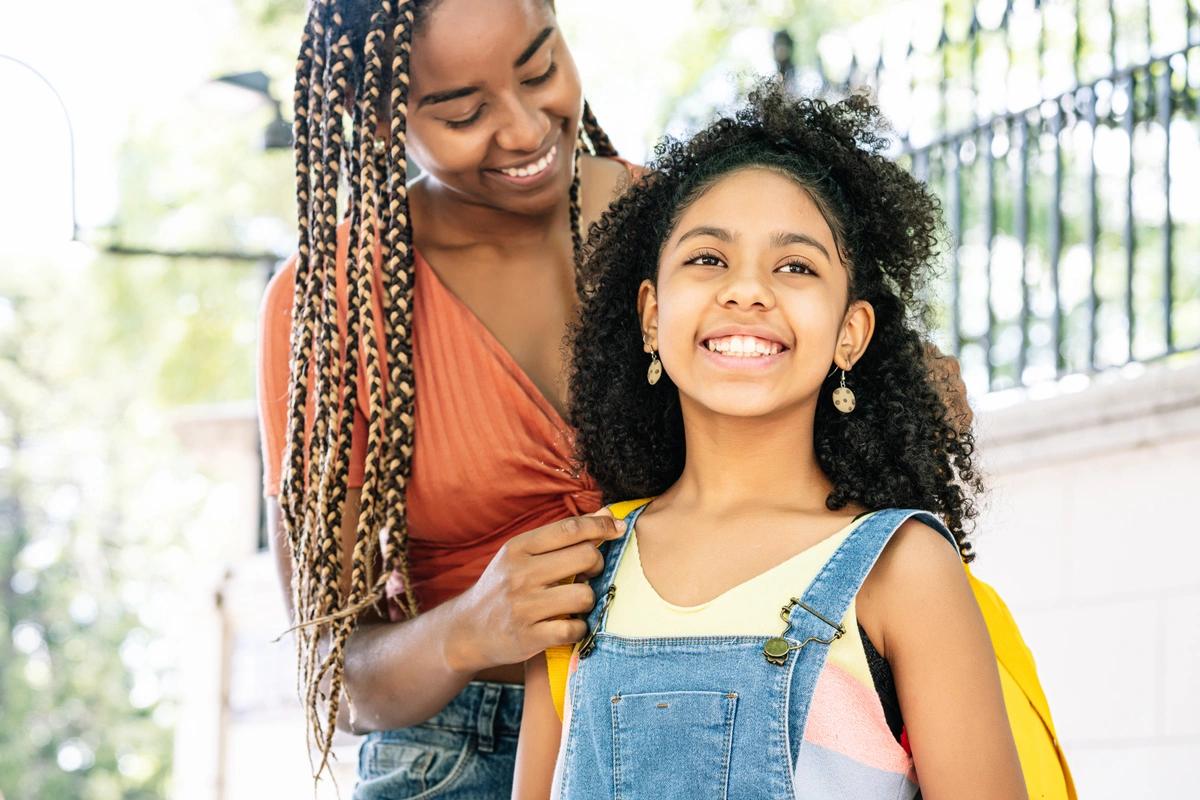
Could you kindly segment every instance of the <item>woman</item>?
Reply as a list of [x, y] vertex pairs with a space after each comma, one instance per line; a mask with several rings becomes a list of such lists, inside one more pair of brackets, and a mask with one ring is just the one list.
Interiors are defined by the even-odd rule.
[[[522, 704], [523, 661], [549, 647], [578, 640], [593, 599], [586, 585], [556, 585], [576, 573], [597, 574], [602, 565], [593, 542], [618, 534], [608, 517], [579, 517], [600, 507], [593, 483], [572, 464], [572, 433], [561, 417], [565, 395], [561, 342], [576, 305], [575, 255], [584, 231], [628, 180], [630, 166], [620, 161], [583, 102], [578, 73], [546, 0], [437, 0], [433, 2], [322, 0], [311, 8], [297, 69], [295, 134], [300, 251], [271, 283], [263, 305], [260, 395], [270, 536], [297, 631], [311, 731], [326, 764], [334, 721], [368, 735], [360, 753], [358, 797], [406, 797], [439, 786], [456, 798], [508, 795]], [[337, 196], [342, 164], [348, 166], [348, 198]], [[424, 174], [405, 188], [409, 156]], [[339, 200], [347, 207], [346, 224], [338, 225]]]

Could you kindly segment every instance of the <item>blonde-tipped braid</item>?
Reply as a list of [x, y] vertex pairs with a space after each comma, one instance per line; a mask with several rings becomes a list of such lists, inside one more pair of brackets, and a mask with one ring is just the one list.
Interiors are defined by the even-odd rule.
[[[361, 612], [382, 601], [389, 576], [396, 575], [403, 589], [392, 601], [406, 618], [419, 611], [409, 575], [406, 494], [414, 443], [415, 385], [412, 348], [414, 249], [407, 199], [407, 112], [410, 58], [415, 25], [427, 4], [413, 0], [314, 0], [304, 31], [296, 71], [294, 124], [299, 236], [291, 344], [288, 447], [280, 504], [293, 559], [293, 595], [298, 648], [298, 673], [307, 711], [309, 736], [316, 747], [315, 777], [325, 772], [341, 700], [346, 643]], [[355, 408], [362, 405], [367, 415], [366, 457], [348, 581], [341, 581], [341, 523], [345, 508]], [[577, 260], [583, 246], [579, 201], [579, 159], [582, 152], [610, 156], [617, 154], [585, 102], [569, 199], [573, 246]], [[348, 312], [344, 333], [337, 323], [338, 192], [343, 166], [347, 169], [349, 234], [345, 289]], [[376, 261], [381, 270], [382, 341], [377, 340], [374, 312]], [[391, 114], [388, 138], [377, 138], [388, 85]], [[355, 23], [371, 5], [364, 33]], [[365, 378], [366, 398], [358, 397], [359, 379]], [[391, 38], [392, 58], [385, 59], [385, 41]], [[316, 412], [310, 424], [305, 419], [309, 404]], [[352, 130], [350, 146], [346, 144], [346, 125]], [[353, 100], [348, 122], [346, 105]]]

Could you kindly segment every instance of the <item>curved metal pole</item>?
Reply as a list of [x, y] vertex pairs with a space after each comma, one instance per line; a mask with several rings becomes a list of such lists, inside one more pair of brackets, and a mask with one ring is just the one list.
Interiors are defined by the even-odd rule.
[[66, 105], [56, 88], [44, 75], [31, 65], [10, 55], [0, 53], [0, 59], [6, 60], [23, 67], [31, 73], [49, 89], [62, 110], [67, 129], [69, 144], [69, 187], [71, 210], [71, 241], [77, 241], [79, 229], [77, 220], [76, 199], [75, 148], [75, 142], [72, 122]]

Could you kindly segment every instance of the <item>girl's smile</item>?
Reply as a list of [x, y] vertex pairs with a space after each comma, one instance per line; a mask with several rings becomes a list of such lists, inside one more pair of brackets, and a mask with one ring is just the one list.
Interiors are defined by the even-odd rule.
[[708, 333], [699, 341], [699, 346], [715, 368], [722, 369], [755, 371], [769, 369], [782, 363], [790, 350], [783, 337], [765, 328], [748, 326], [726, 325]]

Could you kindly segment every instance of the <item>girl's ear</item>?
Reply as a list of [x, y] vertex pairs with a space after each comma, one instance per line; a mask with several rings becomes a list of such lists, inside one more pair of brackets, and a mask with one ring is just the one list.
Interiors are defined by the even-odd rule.
[[648, 279], [643, 281], [639, 287], [637, 303], [644, 345], [644, 352], [650, 353], [658, 348], [657, 298], [654, 283]]
[[841, 331], [838, 341], [834, 359], [840, 369], [849, 371], [865, 352], [873, 334], [875, 323], [874, 310], [870, 303], [864, 300], [858, 300], [851, 304], [844, 317]]

